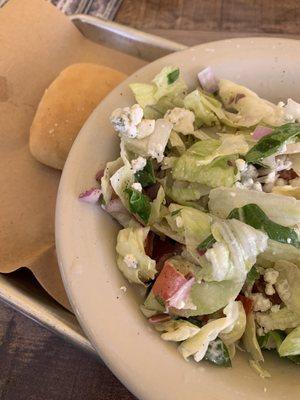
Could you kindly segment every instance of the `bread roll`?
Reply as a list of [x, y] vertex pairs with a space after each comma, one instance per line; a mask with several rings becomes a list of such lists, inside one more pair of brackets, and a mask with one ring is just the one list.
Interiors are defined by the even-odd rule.
[[127, 77], [124, 74], [108, 67], [93, 64], [84, 63], [80, 64], [73, 64], [62, 71], [45, 92], [40, 102], [30, 130], [30, 150], [33, 156], [39, 161], [47, 165], [58, 169], [62, 169], [73, 142], [87, 118], [100, 101], [117, 85]]

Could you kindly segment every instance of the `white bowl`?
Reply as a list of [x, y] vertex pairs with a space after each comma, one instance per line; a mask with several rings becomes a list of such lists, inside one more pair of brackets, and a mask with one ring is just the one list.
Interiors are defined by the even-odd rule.
[[[56, 220], [56, 240], [59, 262], [65, 286], [74, 310], [86, 334], [102, 358], [119, 379], [139, 398], [144, 400], [223, 399], [237, 400], [250, 399], [294, 400], [299, 399], [299, 369], [294, 365], [271, 354], [266, 355], [266, 366], [272, 375], [272, 379], [261, 379], [250, 368], [245, 354], [238, 354], [231, 369], [219, 368], [204, 362], [199, 364], [184, 361], [173, 344], [162, 341], [157, 333], [153, 331], [139, 310], [140, 300], [132, 288], [117, 269], [115, 259], [115, 247], [118, 225], [98, 207], [78, 201], [78, 193], [96, 184], [94, 178], [96, 171], [118, 155], [118, 138], [112, 131], [108, 119], [112, 109], [133, 104], [134, 99], [128, 87], [129, 82], [149, 82], [162, 67], [170, 64], [179, 66], [184, 77], [191, 87], [196, 84], [197, 72], [205, 66], [211, 65], [219, 77], [226, 78], [245, 85], [264, 97], [275, 102], [290, 97], [300, 101], [300, 41], [266, 38], [248, 38], [221, 41], [202, 45], [169, 55], [146, 66], [130, 77], [103, 100], [90, 117], [82, 129], [71, 150], [63, 172], [58, 194]], [[122, 285], [128, 287], [125, 294], [121, 289]]]

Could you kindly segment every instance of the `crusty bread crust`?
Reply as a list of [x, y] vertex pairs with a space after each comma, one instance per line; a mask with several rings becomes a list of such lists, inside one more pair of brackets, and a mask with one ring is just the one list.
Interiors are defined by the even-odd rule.
[[126, 78], [125, 74], [107, 67], [94, 64], [83, 63], [79, 64], [73, 64], [62, 71], [45, 92], [40, 102], [30, 130], [30, 150], [33, 156], [40, 162], [57, 169], [62, 169], [70, 149], [79, 131], [90, 114], [102, 99], [115, 87]]

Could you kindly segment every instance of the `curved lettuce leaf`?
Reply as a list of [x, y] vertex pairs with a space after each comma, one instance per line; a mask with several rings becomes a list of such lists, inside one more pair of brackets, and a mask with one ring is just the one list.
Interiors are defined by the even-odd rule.
[[223, 312], [225, 316], [224, 318], [220, 318], [212, 321], [203, 326], [197, 334], [190, 338], [184, 341], [178, 348], [183, 357], [186, 359], [191, 356], [198, 362], [204, 358], [209, 346], [210, 342], [214, 341], [222, 331], [224, 333], [229, 333], [233, 328], [235, 324], [239, 317], [239, 310], [237, 302], [231, 302], [224, 308]]
[[249, 147], [243, 136], [244, 135], [236, 135], [226, 134], [220, 139], [210, 139], [199, 141], [190, 147], [187, 151], [182, 154], [174, 164], [173, 169], [173, 175], [174, 179], [198, 183], [213, 187], [224, 186], [232, 186], [236, 179], [234, 165], [230, 162], [237, 158], [237, 154], [245, 154]]
[[154, 132], [150, 135], [142, 139], [130, 138], [122, 138], [122, 142], [127, 150], [131, 151], [137, 155], [145, 157], [151, 157], [157, 159], [158, 162], [161, 162], [163, 158], [165, 149], [168, 142], [169, 138], [172, 128], [172, 124], [168, 122], [163, 119], [156, 120]]
[[166, 322], [160, 323], [155, 325], [155, 329], [160, 332], [165, 332], [160, 335], [162, 339], [168, 341], [183, 341], [196, 335], [200, 331], [199, 327], [193, 324], [188, 321], [180, 319], [175, 320], [171, 320]]
[[185, 97], [183, 101], [184, 107], [194, 112], [195, 116], [195, 123], [198, 128], [204, 124], [207, 126], [219, 125], [220, 123], [218, 118], [216, 114], [212, 111], [211, 106], [212, 101], [215, 107], [221, 108], [221, 103], [217, 100], [212, 97], [205, 94], [200, 90], [196, 89], [190, 93]]
[[238, 341], [243, 335], [245, 331], [246, 325], [246, 316], [244, 308], [241, 302], [239, 300], [238, 303], [238, 310], [239, 312], [238, 317], [231, 331], [227, 333], [220, 333], [219, 337], [220, 337], [227, 347], [234, 343]]
[[279, 260], [284, 260], [292, 263], [300, 267], [300, 250], [291, 245], [280, 243], [269, 239], [267, 249], [263, 253], [258, 256], [258, 263], [264, 267], [273, 266], [273, 264]]
[[235, 182], [237, 178], [236, 177], [235, 169], [232, 163], [238, 156], [230, 156], [215, 158], [210, 164], [204, 165], [198, 165], [195, 157], [183, 154], [175, 163], [173, 169], [173, 177], [178, 180], [184, 181], [195, 182], [212, 187], [226, 186], [231, 187]]
[[279, 195], [251, 190], [233, 188], [219, 187], [212, 190], [209, 195], [209, 209], [212, 213], [221, 218], [226, 218], [234, 208], [239, 208], [250, 203], [258, 205], [272, 221], [284, 226], [292, 226], [300, 223], [300, 201], [290, 197], [283, 197]]
[[259, 124], [264, 124], [274, 126], [278, 126], [284, 124], [284, 112], [282, 108], [262, 99], [255, 93], [249, 89], [228, 80], [221, 79], [219, 82], [219, 95], [226, 109], [234, 111], [234, 113], [230, 112], [226, 112], [227, 119], [235, 125], [243, 127], [250, 127]]
[[[148, 106], [152, 106], [157, 105], [158, 102], [166, 96], [171, 102], [173, 98], [175, 98], [179, 96], [183, 98], [183, 96], [187, 89], [186, 85], [182, 78], [181, 79], [179, 68], [174, 66], [167, 66], [162, 69], [160, 73], [155, 76], [151, 84], [139, 83], [133, 83], [129, 85], [139, 105], [144, 108]], [[161, 106], [158, 106], [159, 111], [161, 111]], [[170, 107], [166, 109], [173, 108]]]
[[246, 326], [244, 334], [242, 340], [246, 351], [251, 355], [255, 363], [263, 362], [264, 358], [262, 354], [261, 349], [258, 342], [256, 334], [256, 326], [255, 322], [254, 315], [253, 313], [249, 313], [247, 317]]
[[[191, 299], [198, 309], [194, 310], [188, 310], [180, 314], [185, 316], [210, 314], [223, 307], [231, 301], [236, 298], [243, 286], [247, 276], [247, 273], [255, 262], [258, 254], [265, 249], [267, 242], [267, 238], [265, 234], [252, 228], [247, 225], [235, 220], [225, 221], [215, 222], [211, 228], [216, 241], [212, 248], [206, 251], [205, 255], [201, 256], [195, 251], [195, 241], [188, 249], [187, 255], [192, 259], [194, 263], [202, 265], [201, 274], [202, 282], [198, 279], [192, 288], [191, 295]], [[223, 251], [218, 256], [219, 247], [222, 247]]]
[[156, 197], [151, 204], [151, 210], [148, 222], [149, 225], [152, 225], [157, 222], [162, 218], [161, 212], [161, 208], [163, 204], [165, 201], [165, 194], [164, 190], [162, 186], [160, 186]]
[[300, 326], [299, 326], [292, 331], [291, 331], [283, 341], [278, 350], [278, 352], [281, 357], [290, 356], [300, 355]]
[[[144, 247], [144, 243], [150, 230], [149, 226], [145, 228], [140, 226], [138, 227], [131, 227], [120, 230], [117, 239], [116, 252], [117, 250], [117, 263], [119, 268], [126, 278], [131, 282], [141, 284], [149, 280], [154, 278], [157, 272], [156, 269], [156, 262], [146, 255]], [[125, 262], [127, 256], [132, 257], [136, 265], [130, 266]]]
[[165, 179], [164, 186], [167, 194], [174, 202], [185, 205], [184, 204], [189, 201], [195, 201], [199, 200], [203, 196], [209, 194], [210, 188], [206, 185], [201, 184], [194, 182], [189, 182], [176, 180], [174, 181], [171, 175], [167, 175], [167, 178]]
[[105, 168], [104, 171], [103, 177], [101, 179], [101, 187], [104, 203], [104, 204], [108, 204], [111, 199], [113, 191], [113, 189], [111, 185], [110, 179], [116, 172], [118, 170], [123, 166], [123, 162], [121, 158], [118, 158], [117, 160], [110, 162], [107, 163]]
[[112, 187], [115, 192], [119, 197], [126, 208], [129, 209], [128, 196], [127, 192], [126, 194], [126, 189], [130, 187], [134, 183], [135, 179], [133, 170], [131, 168], [129, 163], [127, 163], [118, 169], [110, 179], [110, 182]]

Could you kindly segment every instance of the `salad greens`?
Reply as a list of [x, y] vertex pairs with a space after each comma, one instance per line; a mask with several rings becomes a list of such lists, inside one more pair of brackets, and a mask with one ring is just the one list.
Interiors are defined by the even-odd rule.
[[135, 173], [135, 177], [136, 181], [140, 183], [143, 186], [141, 187], [146, 187], [151, 185], [155, 183], [156, 182], [155, 173], [154, 175], [153, 162], [150, 160], [152, 159], [148, 159], [146, 164], [144, 168], [141, 170]]
[[240, 220], [256, 229], [262, 230], [267, 234], [270, 239], [283, 243], [289, 244], [296, 247], [296, 248], [300, 248], [300, 243], [298, 235], [294, 229], [277, 224], [270, 220], [264, 212], [255, 204], [248, 204], [240, 208], [236, 208], [231, 211], [228, 217], [230, 219], [234, 218]]
[[258, 143], [253, 146], [245, 156], [245, 160], [250, 163], [262, 163], [263, 159], [272, 155], [276, 153], [289, 141], [300, 135], [300, 124], [296, 123], [289, 123], [274, 129], [272, 133], [268, 135], [261, 138]]
[[98, 172], [97, 177], [101, 176], [101, 186], [86, 191], [79, 196], [81, 200], [99, 205], [124, 227], [118, 233], [116, 248], [118, 267], [128, 281], [141, 286], [145, 293], [141, 311], [165, 341], [178, 342], [178, 350], [185, 359], [192, 357], [196, 362], [207, 360], [219, 366], [229, 367], [241, 342], [250, 356], [250, 364], [263, 378], [271, 375], [261, 366], [264, 361], [263, 350], [276, 351], [278, 355], [300, 364], [300, 139], [299, 104], [290, 99], [277, 105], [259, 97], [255, 92], [231, 81], [217, 78], [210, 67], [199, 73], [199, 84], [189, 89], [183, 78], [183, 71], [176, 66], [165, 66], [150, 82], [134, 83], [129, 85], [137, 103], [114, 110], [110, 117], [112, 127], [120, 139], [120, 157], [107, 163], [103, 173]]
[[144, 223], [147, 223], [150, 216], [151, 211], [151, 207], [149, 199], [147, 196], [137, 190], [130, 187], [125, 189], [125, 191], [129, 196], [129, 208], [132, 213], [138, 215]]

